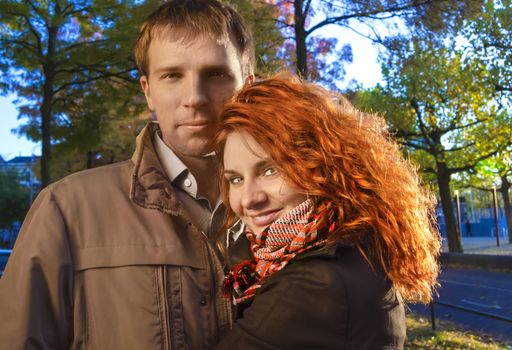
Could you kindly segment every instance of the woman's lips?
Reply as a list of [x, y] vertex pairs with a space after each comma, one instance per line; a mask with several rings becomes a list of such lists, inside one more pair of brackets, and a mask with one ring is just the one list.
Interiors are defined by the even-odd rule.
[[269, 211], [256, 215], [250, 215], [251, 220], [255, 226], [264, 227], [268, 226], [272, 223], [277, 219], [277, 214], [281, 211], [279, 210], [272, 210], [274, 211]]

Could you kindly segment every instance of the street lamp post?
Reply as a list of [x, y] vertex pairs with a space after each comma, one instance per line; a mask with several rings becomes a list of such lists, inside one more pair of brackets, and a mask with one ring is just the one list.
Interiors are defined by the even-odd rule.
[[457, 211], [457, 224], [459, 241], [462, 241], [461, 236], [462, 236], [461, 227], [461, 211], [460, 202], [459, 191], [457, 190], [455, 190], [456, 203]]
[[497, 199], [496, 186], [493, 186], [493, 190], [492, 192], [493, 196], [494, 214], [495, 222], [496, 238], [496, 242], [498, 248], [500, 245], [499, 229], [498, 212], [498, 206]]
[[39, 145], [35, 145], [32, 149], [31, 156], [31, 165], [29, 183], [29, 204], [31, 207], [33, 200], [33, 186], [34, 182], [33, 173], [33, 167], [35, 163], [35, 157], [34, 152], [35, 148], [39, 147]]
[[[29, 206], [31, 206], [33, 201], [33, 177], [32, 170], [30, 170], [29, 173]], [[33, 154], [32, 156], [31, 163], [33, 167]]]

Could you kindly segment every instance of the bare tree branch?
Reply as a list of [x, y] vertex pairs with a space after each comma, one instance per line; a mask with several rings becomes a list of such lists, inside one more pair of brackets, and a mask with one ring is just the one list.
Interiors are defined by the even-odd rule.
[[130, 72], [134, 71], [134, 69], [133, 68], [124, 71], [112, 73], [105, 73], [101, 75], [94, 76], [87, 79], [75, 81], [63, 84], [52, 91], [56, 94], [70, 86], [82, 85], [87, 84], [100, 79], [103, 79], [111, 77], [116, 77], [126, 81], [133, 81], [132, 79], [128, 79], [124, 76], [123, 75]]
[[38, 51], [37, 55], [40, 57], [44, 56], [43, 55], [42, 42], [41, 37], [38, 31], [37, 30], [32, 24], [29, 17], [24, 15], [20, 16], [24, 18], [28, 28], [32, 34], [35, 38], [37, 45], [37, 51]]
[[491, 157], [497, 154], [502, 150], [498, 149], [489, 153], [482, 155], [477, 158], [472, 160], [471, 163], [464, 166], [458, 167], [448, 168], [449, 175], [450, 174], [455, 174], [460, 172], [464, 172], [472, 169], [481, 161]]
[[400, 142], [402, 145], [416, 149], [423, 150], [427, 152], [429, 151], [429, 147], [425, 146], [420, 143], [417, 143], [410, 140], [403, 140], [405, 141], [400, 141]]
[[281, 25], [283, 27], [293, 28], [293, 25], [291, 24], [289, 24], [282, 20], [279, 19], [275, 22]]
[[470, 142], [472, 143], [465, 144], [461, 146], [455, 146], [451, 148], [443, 150], [446, 152], [455, 152], [462, 151], [467, 148], [475, 146], [477, 144], [474, 142]]
[[434, 168], [430, 167], [425, 167], [420, 170], [425, 173], [437, 174], [437, 172]]
[[426, 126], [423, 120], [423, 117], [420, 110], [419, 105], [416, 99], [412, 98], [410, 101], [411, 106], [413, 107], [416, 112], [416, 118], [418, 122], [421, 132], [427, 144], [430, 148], [435, 149], [435, 145], [431, 142], [430, 136], [430, 132], [428, 131], [427, 130]]
[[101, 40], [89, 41], [85, 41], [69, 45], [60, 50], [60, 52], [66, 52], [71, 51], [77, 48], [78, 47], [80, 47], [88, 45], [92, 45], [103, 44], [108, 42], [109, 41], [103, 39]]
[[370, 16], [382, 13], [399, 12], [420, 6], [425, 5], [432, 2], [432, 0], [426, 0], [417, 2], [413, 1], [406, 5], [400, 6], [392, 6], [388, 8], [356, 13], [332, 17], [329, 17], [322, 21], [318, 23], [306, 31], [306, 36], [310, 35], [311, 33], [320, 28], [330, 24], [333, 24], [349, 19], [361, 17], [370, 17]]
[[43, 12], [41, 12], [39, 8], [35, 5], [33, 1], [29, 0], [25, 0], [25, 2], [29, 4], [30, 6], [34, 11], [45, 23], [48, 29], [50, 26], [50, 22], [49, 24], [48, 18], [45, 17]]
[[512, 86], [505, 86], [498, 84], [495, 85], [495, 90], [499, 92], [512, 92]]
[[0, 38], [0, 42], [7, 43], [8, 43], [12, 45], [18, 45], [23, 47], [34, 54], [39, 57], [39, 54], [38, 49], [28, 43], [21, 41], [16, 40], [12, 40]]
[[304, 17], [307, 17], [308, 16], [308, 12], [309, 12], [312, 0], [307, 0], [306, 3], [303, 13], [304, 15]]

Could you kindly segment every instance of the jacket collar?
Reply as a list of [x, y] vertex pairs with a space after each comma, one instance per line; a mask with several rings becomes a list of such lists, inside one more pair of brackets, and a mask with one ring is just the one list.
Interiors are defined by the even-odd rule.
[[159, 128], [157, 123], [149, 122], [143, 129], [136, 139], [136, 148], [132, 158], [134, 166], [131, 180], [130, 199], [138, 205], [145, 208], [156, 209], [172, 215], [179, 215], [181, 212], [181, 206], [176, 194], [158, 158], [153, 144], [152, 137], [155, 131]]

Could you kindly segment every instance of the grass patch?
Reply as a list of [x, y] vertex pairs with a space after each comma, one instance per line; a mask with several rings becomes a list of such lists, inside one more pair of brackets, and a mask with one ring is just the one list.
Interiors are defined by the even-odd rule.
[[413, 314], [408, 314], [406, 319], [407, 327], [407, 339], [405, 343], [404, 349], [451, 349], [500, 350], [511, 350], [512, 346], [508, 346], [494, 340], [489, 336], [476, 334], [458, 329], [454, 324], [444, 321], [436, 320], [436, 331], [432, 330], [430, 320], [426, 318]]

